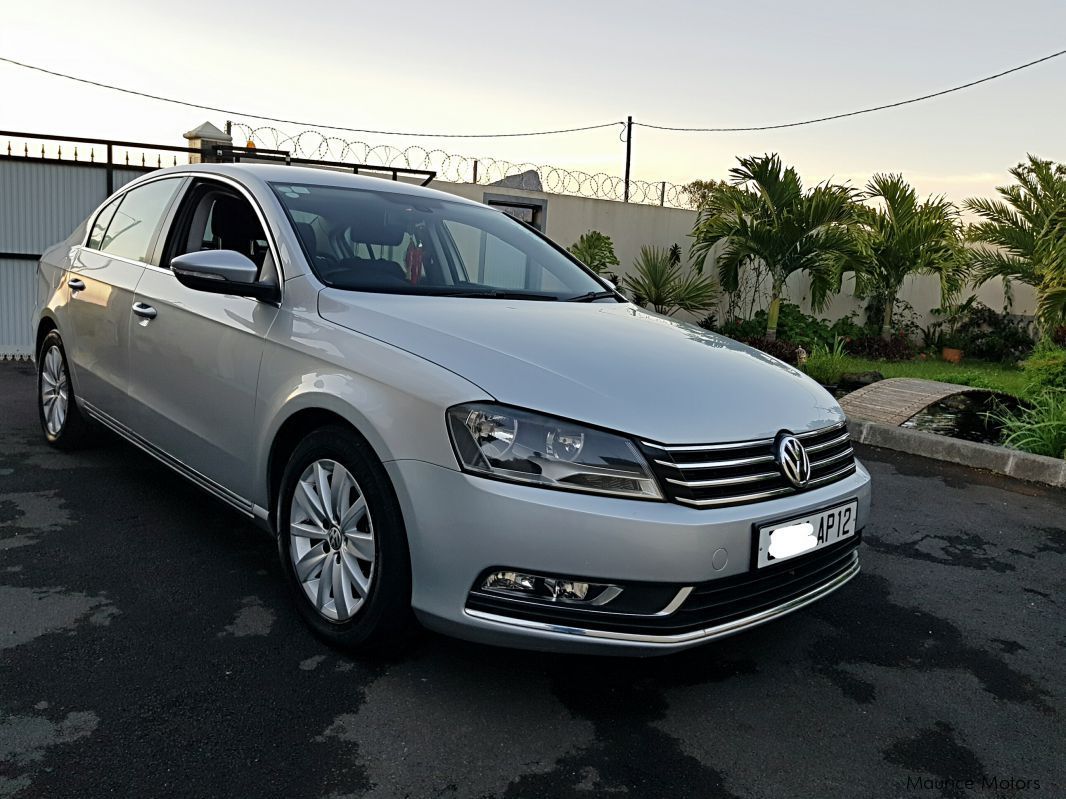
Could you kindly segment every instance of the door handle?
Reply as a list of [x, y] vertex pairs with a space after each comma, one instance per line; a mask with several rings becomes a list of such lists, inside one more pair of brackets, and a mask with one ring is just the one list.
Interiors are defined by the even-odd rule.
[[142, 302], [135, 302], [132, 307], [133, 313], [145, 319], [153, 319], [157, 316], [157, 312], [155, 308]]
[[81, 280], [77, 278], [70, 278], [67, 283], [68, 287], [73, 291], [83, 291], [85, 288], [85, 283]]

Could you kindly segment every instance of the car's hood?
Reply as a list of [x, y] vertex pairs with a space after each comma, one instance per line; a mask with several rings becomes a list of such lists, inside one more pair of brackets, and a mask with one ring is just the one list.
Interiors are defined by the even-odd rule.
[[760, 352], [694, 326], [650, 313], [630, 304], [547, 302], [358, 293], [326, 288], [318, 299], [322, 318], [412, 352], [467, 379], [501, 402], [594, 424], [663, 443], [708, 443], [769, 437], [784, 429], [800, 432], [842, 421], [843, 413], [830, 394], [800, 372]]

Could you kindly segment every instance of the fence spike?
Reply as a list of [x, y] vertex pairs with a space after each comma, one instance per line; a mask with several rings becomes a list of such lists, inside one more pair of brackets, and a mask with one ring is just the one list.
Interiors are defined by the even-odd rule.
[[43, 143], [42, 142], [41, 149], [41, 158], [45, 158], [45, 147]]
[[91, 148], [90, 153], [90, 162], [94, 162], [95, 160], [95, 152], [94, 148]]
[[128, 165], [129, 163], [129, 155], [128, 151], [129, 150], [125, 151], [125, 164]]
[[143, 152], [142, 151], [141, 158], [141, 165], [144, 166], [146, 165], [145, 156]]
[[78, 160], [78, 153], [77, 146], [74, 147], [74, 152], [73, 157], [75, 161]]
[[62, 149], [61, 145], [57, 145], [57, 158], [62, 159]]
[[161, 168], [161, 155], [157, 153], [157, 168]]

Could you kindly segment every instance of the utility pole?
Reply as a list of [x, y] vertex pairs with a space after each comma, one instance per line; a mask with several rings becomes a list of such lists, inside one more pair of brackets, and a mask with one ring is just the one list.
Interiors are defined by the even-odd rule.
[[626, 151], [624, 181], [624, 202], [628, 204], [630, 196], [630, 179], [631, 165], [632, 145], [633, 123], [633, 118], [631, 115], [627, 117], [626, 130]]

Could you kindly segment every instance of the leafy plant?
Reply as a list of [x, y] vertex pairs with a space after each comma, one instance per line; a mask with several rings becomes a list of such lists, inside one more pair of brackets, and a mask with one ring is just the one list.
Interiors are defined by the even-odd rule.
[[840, 382], [841, 377], [846, 370], [847, 358], [844, 347], [844, 341], [838, 338], [831, 347], [819, 345], [812, 351], [803, 367], [807, 374], [822, 385], [835, 385]]
[[[777, 327], [777, 338], [803, 347], [809, 351], [818, 345], [831, 345], [836, 337], [828, 322], [805, 313], [795, 304], [782, 302], [780, 306]], [[759, 310], [749, 320], [734, 320], [723, 325], [715, 331], [740, 340], [763, 338], [767, 326], [768, 314], [767, 310]]]
[[869, 335], [847, 341], [845, 345], [847, 353], [854, 356], [881, 361], [904, 361], [912, 359], [915, 354], [915, 347], [907, 337], [894, 334], [890, 339], [886, 340], [879, 335]]
[[605, 272], [609, 267], [619, 265], [619, 261], [614, 251], [613, 242], [610, 237], [598, 231], [589, 230], [567, 249], [568, 251], [583, 263], [598, 274]]
[[967, 252], [967, 259], [979, 283], [999, 277], [1006, 283], [1016, 280], [1035, 287], [1038, 298], [1038, 314], [1046, 330], [1052, 329], [1066, 318], [1066, 166], [1030, 155], [1027, 161], [1009, 170], [1016, 183], [996, 188], [1001, 199], [970, 198], [964, 202], [964, 207], [984, 220], [968, 229], [967, 236], [974, 244]]
[[1012, 413], [1004, 408], [989, 415], [1001, 425], [1004, 433], [1003, 445], [1035, 454], [1066, 459], [1066, 390], [1047, 389], [1030, 399], [1029, 404]]
[[960, 348], [966, 351], [967, 357], [1008, 362], [1016, 362], [1031, 351], [1035, 343], [1027, 324], [1008, 313], [1000, 313], [976, 301], [962, 316], [955, 332]]
[[767, 339], [763, 337], [755, 337], [743, 339], [736, 339], [742, 343], [759, 350], [792, 366], [797, 366], [799, 358], [799, 346], [791, 342], [779, 339]]
[[634, 274], [625, 278], [625, 285], [636, 297], [640, 297], [658, 313], [672, 315], [680, 311], [695, 313], [704, 312], [716, 304], [719, 294], [718, 287], [713, 279], [690, 269], [686, 270], [680, 263], [672, 261], [669, 250], [652, 246], [643, 246], [634, 264]]
[[1026, 360], [1021, 365], [1026, 377], [1026, 387], [1029, 394], [1036, 395], [1048, 389], [1054, 389], [1066, 391], [1066, 349], [1058, 347], [1045, 345], [1039, 348]]
[[880, 203], [877, 207], [859, 206], [856, 210], [862, 257], [854, 263], [857, 296], [869, 298], [881, 314], [880, 333], [887, 342], [893, 335], [893, 318], [898, 294], [906, 277], [913, 274], [934, 274], [940, 277], [942, 301], [946, 303], [960, 290], [965, 278], [965, 268], [956, 255], [961, 237], [956, 207], [941, 197], [932, 197], [923, 202], [919, 201], [916, 191], [899, 174], [876, 174], [868, 184], [861, 197]]
[[855, 218], [854, 192], [846, 187], [825, 183], [806, 191], [795, 168], [784, 166], [779, 156], [774, 154], [739, 159], [739, 166], [730, 171], [732, 184], [719, 184], [709, 191], [694, 228], [693, 258], [698, 270], [702, 269], [713, 248], [724, 242], [716, 260], [721, 286], [728, 291], [738, 290], [741, 271], [761, 262], [770, 274], [771, 290], [765, 335], [769, 339], [776, 338], [780, 308], [786, 279], [795, 272], [807, 272], [811, 279], [812, 302], [816, 310], [824, 307], [832, 290], [839, 284], [839, 269], [857, 262], [860, 248], [852, 229]]

